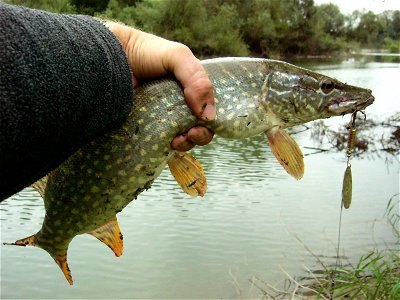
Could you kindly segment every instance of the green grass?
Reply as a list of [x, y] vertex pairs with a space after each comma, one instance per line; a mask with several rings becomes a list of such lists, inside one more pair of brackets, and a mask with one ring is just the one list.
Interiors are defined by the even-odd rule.
[[283, 270], [287, 277], [284, 289], [279, 290], [268, 283], [257, 278], [252, 278], [250, 282], [262, 292], [262, 299], [375, 299], [381, 299], [396, 300], [400, 299], [400, 230], [399, 225], [400, 221], [399, 204], [395, 203], [399, 195], [397, 194], [389, 200], [386, 211], [386, 219], [392, 228], [394, 234], [397, 239], [395, 245], [380, 251], [371, 251], [361, 257], [356, 265], [348, 264], [344, 266], [326, 266], [323, 261], [312, 253], [312, 252], [306, 245], [302, 244], [318, 261], [324, 271], [318, 274], [309, 270], [310, 276], [306, 278], [296, 279], [292, 277]]
[[398, 209], [398, 204], [394, 202], [399, 198], [397, 194], [389, 200], [386, 211], [386, 218], [392, 229], [397, 241], [393, 247], [389, 247], [381, 251], [372, 251], [360, 257], [358, 263], [354, 266], [339, 267], [336, 269], [328, 269], [321, 280], [317, 280], [310, 285], [316, 292], [316, 298], [325, 299], [391, 299], [395, 300], [400, 299], [400, 227], [399, 229], [400, 215]]
[[345, 299], [400, 299], [400, 258], [394, 249], [389, 249], [382, 252], [371, 252], [360, 258], [356, 266], [352, 268], [339, 268], [336, 270], [332, 270], [326, 275], [324, 279], [320, 279], [310, 285], [316, 292], [316, 298], [325, 299]]

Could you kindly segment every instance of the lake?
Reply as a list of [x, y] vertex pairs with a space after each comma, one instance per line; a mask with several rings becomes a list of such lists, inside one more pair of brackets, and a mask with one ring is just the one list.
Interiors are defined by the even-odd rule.
[[[288, 175], [273, 157], [263, 136], [258, 136], [248, 140], [232, 141], [217, 138], [209, 145], [191, 151], [203, 164], [208, 180], [208, 191], [204, 198], [192, 198], [182, 193], [166, 168], [151, 189], [143, 193], [117, 216], [124, 236], [124, 254], [118, 258], [105, 246], [89, 235], [78, 236], [70, 244], [68, 259], [75, 285], [69, 286], [59, 268], [45, 251], [31, 247], [1, 246], [1, 298], [66, 299], [179, 298], [259, 298], [262, 292], [249, 281], [255, 277], [277, 287], [283, 287], [288, 274], [297, 278], [308, 274], [306, 269], [317, 270], [322, 269], [316, 259], [306, 248], [307, 247], [327, 265], [335, 264], [343, 173], [346, 166], [346, 151], [311, 154], [318, 143], [311, 138], [311, 131], [307, 130], [293, 135], [305, 153], [305, 175], [302, 180], [296, 181]], [[385, 221], [384, 213], [389, 199], [399, 192], [399, 160], [388, 155], [370, 155], [352, 158], [353, 186], [353, 202], [349, 210], [343, 210], [340, 249], [341, 261], [355, 263], [371, 250], [393, 246], [396, 241], [391, 229]], [[349, 60], [339, 63], [325, 63], [307, 64], [307, 67], [337, 78], [348, 83], [372, 89], [376, 102], [366, 110], [368, 118], [383, 118], [400, 111], [399, 90], [400, 64]], [[11, 242], [32, 234], [40, 229], [44, 214], [42, 199], [30, 187], [1, 203], [1, 242]], [[349, 116], [330, 119], [326, 123], [333, 127], [349, 122]]]

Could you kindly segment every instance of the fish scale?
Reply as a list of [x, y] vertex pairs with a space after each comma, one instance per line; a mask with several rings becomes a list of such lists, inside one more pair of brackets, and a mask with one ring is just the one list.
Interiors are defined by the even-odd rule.
[[[326, 76], [281, 61], [245, 58], [208, 59], [202, 63], [213, 84], [217, 115], [212, 122], [200, 121], [194, 117], [185, 102], [181, 87], [173, 78], [164, 78], [145, 83], [137, 88], [131, 113], [121, 128], [96, 139], [79, 150], [37, 185], [44, 199], [46, 213], [42, 228], [35, 235], [16, 241], [16, 245], [31, 245], [44, 248], [55, 260], [71, 285], [72, 279], [66, 260], [69, 242], [78, 234], [90, 233], [109, 246], [117, 256], [122, 255], [122, 237], [115, 216], [143, 191], [148, 189], [169, 162], [171, 171], [184, 190], [205, 183], [200, 179], [202, 172], [201, 165], [183, 154], [178, 155], [170, 146], [172, 138], [196, 125], [206, 126], [219, 136], [226, 138], [246, 138], [262, 133], [266, 134], [272, 151], [284, 168], [298, 180], [304, 171], [302, 152], [295, 142], [283, 129], [313, 120], [352, 112], [370, 105], [374, 99], [369, 90], [347, 85]], [[328, 93], [320, 88], [322, 83], [333, 82], [335, 87]]]

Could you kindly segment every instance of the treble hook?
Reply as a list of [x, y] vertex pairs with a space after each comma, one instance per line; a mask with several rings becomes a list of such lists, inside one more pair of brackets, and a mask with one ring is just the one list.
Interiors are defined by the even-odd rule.
[[364, 118], [364, 123], [366, 120], [366, 114], [365, 112], [361, 110], [355, 109], [351, 115], [351, 120], [348, 126], [348, 129], [351, 125], [351, 127], [355, 127], [356, 117], [357, 113], [359, 112], [363, 114]]

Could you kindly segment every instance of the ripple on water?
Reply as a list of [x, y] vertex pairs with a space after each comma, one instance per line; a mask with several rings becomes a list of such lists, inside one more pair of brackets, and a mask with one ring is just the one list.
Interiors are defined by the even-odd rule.
[[[70, 288], [49, 255], [40, 249], [1, 246], [2, 298], [25, 298], [34, 296], [38, 298], [237, 298], [234, 280], [238, 284], [246, 298], [257, 297], [248, 280], [254, 275], [274, 285], [285, 278], [281, 268], [290, 274], [299, 276], [304, 274], [303, 264], [317, 271], [319, 267], [304, 245], [329, 263], [334, 263], [341, 187], [344, 165], [337, 155], [315, 155], [305, 157], [306, 173], [301, 182], [290, 178], [276, 161], [268, 148], [265, 138], [261, 136], [250, 140], [230, 141], [217, 138], [211, 145], [196, 148], [192, 153], [203, 163], [208, 182], [208, 191], [203, 198], [194, 198], [184, 194], [166, 168], [150, 190], [143, 193], [118, 215], [125, 246], [124, 255], [118, 258], [106, 247], [89, 235], [79, 236], [72, 241], [69, 251], [69, 262], [75, 282], [74, 288]], [[391, 195], [398, 192], [398, 164], [389, 170], [380, 160], [353, 162], [354, 182], [354, 204], [343, 215], [341, 254], [355, 260], [373, 245], [391, 244], [391, 229], [379, 222], [371, 223], [371, 220], [381, 219], [387, 202]], [[38, 194], [29, 188], [0, 204], [2, 241], [11, 241], [31, 234], [39, 229], [44, 215], [43, 203]], [[301, 134], [298, 138], [301, 145], [307, 142], [307, 138]]]

